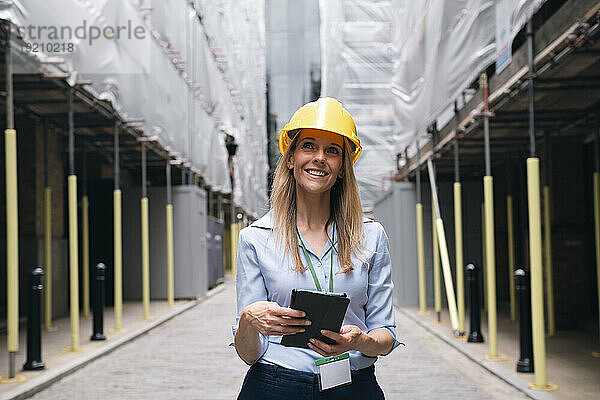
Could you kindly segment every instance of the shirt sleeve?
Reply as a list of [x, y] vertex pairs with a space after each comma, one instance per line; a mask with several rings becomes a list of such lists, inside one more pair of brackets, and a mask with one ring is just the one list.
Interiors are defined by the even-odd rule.
[[[252, 238], [254, 228], [245, 228], [240, 231], [238, 244], [236, 266], [236, 282], [237, 312], [236, 323], [232, 328], [232, 333], [234, 337], [239, 325], [240, 315], [245, 307], [255, 302], [260, 301], [267, 300], [267, 292], [262, 274], [259, 265], [255, 247], [252, 242]], [[257, 360], [261, 358], [267, 350], [268, 344], [268, 337], [259, 332], [259, 335], [262, 347], [261, 354]]]
[[394, 339], [394, 343], [390, 352], [402, 343], [396, 340], [395, 323], [395, 316], [393, 304], [393, 284], [391, 278], [391, 260], [389, 252], [389, 245], [388, 238], [381, 224], [374, 222], [377, 226], [377, 232], [378, 236], [375, 256], [369, 270], [367, 294], [368, 298], [365, 308], [365, 323], [367, 328], [367, 332], [380, 328], [384, 328], [389, 331]]

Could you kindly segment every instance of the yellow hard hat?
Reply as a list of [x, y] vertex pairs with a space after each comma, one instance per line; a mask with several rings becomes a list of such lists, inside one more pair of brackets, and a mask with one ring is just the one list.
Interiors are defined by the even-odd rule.
[[338, 134], [348, 138], [353, 146], [353, 164], [357, 159], [363, 150], [357, 135], [356, 128], [353, 118], [342, 106], [335, 98], [321, 98], [314, 102], [307, 103], [295, 112], [290, 120], [279, 133], [279, 149], [283, 155], [294, 136], [290, 137], [290, 132], [300, 129], [318, 129]]

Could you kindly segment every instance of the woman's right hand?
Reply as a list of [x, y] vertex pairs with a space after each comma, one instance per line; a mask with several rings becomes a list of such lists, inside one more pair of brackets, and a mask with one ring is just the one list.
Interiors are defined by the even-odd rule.
[[247, 323], [259, 332], [265, 335], [288, 335], [306, 331], [304, 327], [311, 324], [309, 320], [304, 318], [306, 313], [303, 311], [279, 306], [276, 302], [262, 301], [258, 301], [247, 306], [241, 313], [241, 319]]

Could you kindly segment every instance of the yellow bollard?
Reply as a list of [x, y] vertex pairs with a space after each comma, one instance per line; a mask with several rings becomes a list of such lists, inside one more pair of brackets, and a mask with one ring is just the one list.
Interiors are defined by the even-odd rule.
[[123, 332], [122, 323], [122, 252], [121, 203], [121, 190], [117, 189], [113, 191], [114, 215], [114, 290], [114, 332]]
[[454, 199], [455, 233], [455, 247], [456, 269], [457, 291], [458, 315], [458, 330], [460, 335], [463, 335], [465, 331], [465, 313], [464, 290], [463, 240], [462, 235], [462, 213], [461, 190], [461, 184], [458, 182], [454, 182]]
[[[594, 211], [595, 233], [595, 241], [596, 263], [597, 280], [598, 290], [599, 313], [600, 315], [600, 172], [594, 172], [593, 177], [594, 203]], [[600, 357], [600, 351], [591, 353], [593, 357]]]
[[495, 249], [494, 220], [493, 178], [489, 176], [484, 176], [484, 200], [485, 222], [486, 273], [487, 294], [488, 330], [490, 355], [486, 355], [486, 360], [501, 361], [508, 359], [503, 355], [499, 355], [497, 349], [497, 318], [496, 295]]
[[419, 294], [419, 314], [427, 314], [426, 295], [425, 266], [424, 257], [423, 234], [423, 215], [422, 208], [423, 208], [421, 203], [417, 203], [416, 207], [417, 225], [418, 264]]
[[438, 322], [440, 321], [441, 303], [440, 260], [439, 256], [440, 256], [438, 241], [437, 227], [436, 226], [437, 222], [437, 218], [436, 214], [435, 207], [432, 200], [432, 238], [433, 260], [434, 289], [434, 308], [438, 318], [437, 317]]
[[142, 252], [142, 286], [143, 314], [143, 319], [146, 320], [150, 319], [149, 312], [150, 295], [149, 278], [149, 233], [148, 210], [148, 198], [144, 196], [141, 200], [141, 230]]
[[168, 306], [171, 307], [174, 305], [174, 265], [173, 242], [173, 204], [167, 204], [166, 209], [167, 238], [167, 292]]
[[44, 233], [45, 255], [45, 264], [46, 268], [45, 273], [45, 318], [45, 330], [50, 331], [56, 329], [51, 325], [52, 319], [52, 237], [51, 214], [52, 205], [51, 204], [52, 194], [51, 187], [45, 187], [45, 220]]
[[528, 386], [535, 390], [554, 390], [558, 387], [547, 382], [546, 371], [546, 362], [544, 328], [544, 312], [542, 262], [542, 246], [540, 200], [540, 187], [539, 158], [533, 157], [527, 159], [527, 177], [528, 191], [530, 258], [531, 293], [532, 311], [532, 331], [535, 372], [535, 383]]
[[7, 256], [7, 336], [7, 349], [9, 353], [14, 353], [19, 351], [19, 265], [18, 242], [19, 237], [18, 228], [18, 189], [17, 166], [17, 145], [16, 130], [12, 129], [5, 129], [5, 149], [6, 159], [5, 164], [6, 186], [6, 232], [7, 242], [6, 246]]
[[481, 276], [483, 284], [483, 304], [482, 311], [486, 313], [487, 307], [486, 309], [487, 303], [487, 296], [488, 294], [486, 288], [486, 265], [487, 261], [486, 250], [486, 239], [485, 234], [486, 236], [485, 219], [485, 203], [481, 203], [481, 214], [482, 236], [482, 261]]
[[83, 258], [82, 278], [83, 290], [83, 313], [85, 318], [91, 318], [90, 307], [89, 268], [89, 220], [88, 215], [89, 205], [87, 196], [82, 196], [82, 246]]
[[78, 245], [77, 200], [77, 177], [71, 174], [68, 178], [68, 202], [69, 224], [69, 238], [70, 260], [70, 311], [71, 333], [71, 351], [75, 352], [79, 350], [79, 289], [78, 266]]
[[236, 269], [237, 253], [239, 234], [240, 231], [242, 226], [242, 222], [241, 221], [234, 224], [233, 225], [231, 230], [232, 232], [232, 253], [231, 257], [232, 261], [232, 276], [235, 277], [236, 275]]
[[552, 337], [555, 333], [554, 302], [553, 300], [552, 257], [551, 225], [550, 214], [550, 189], [548, 185], [544, 185], [543, 189], [544, 199], [544, 258], [546, 293], [546, 307], [548, 318], [548, 335]]
[[509, 281], [510, 309], [510, 322], [516, 322], [516, 299], [515, 278], [514, 273], [515, 265], [514, 242], [513, 210], [513, 200], [511, 195], [507, 195], [507, 218], [508, 240], [508, 245]]

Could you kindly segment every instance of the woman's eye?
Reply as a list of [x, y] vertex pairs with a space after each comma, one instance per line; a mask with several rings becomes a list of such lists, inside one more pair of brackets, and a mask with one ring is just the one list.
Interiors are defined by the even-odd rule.
[[332, 154], [337, 154], [335, 155], [339, 154], [339, 150], [335, 147], [330, 147], [328, 150], [328, 152]]
[[305, 142], [302, 146], [302, 148], [312, 149], [314, 147], [312, 143], [308, 142]]

